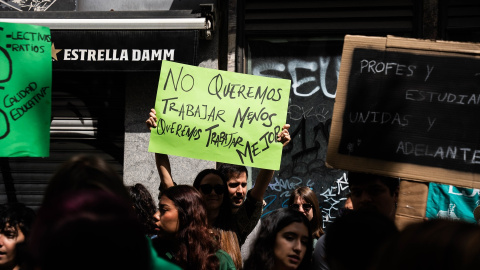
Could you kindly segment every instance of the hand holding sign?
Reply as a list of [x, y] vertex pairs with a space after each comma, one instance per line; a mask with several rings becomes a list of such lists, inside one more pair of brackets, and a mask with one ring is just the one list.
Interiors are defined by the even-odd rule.
[[283, 127], [282, 131], [278, 134], [277, 135], [277, 140], [282, 143], [283, 147], [284, 147], [290, 142], [291, 138], [288, 130], [290, 127], [290, 125], [289, 124], [285, 124]]
[[[290, 85], [290, 81], [201, 68], [164, 61], [162, 67], [155, 109], [158, 114], [156, 120], [149, 119], [151, 127], [156, 122], [156, 128], [152, 130], [149, 148], [149, 152], [156, 152], [263, 168], [275, 170], [279, 168], [280, 164], [282, 146], [277, 143], [276, 136], [283, 128], [286, 117]], [[288, 131], [284, 131], [280, 134], [284, 143], [288, 143], [289, 139]]]

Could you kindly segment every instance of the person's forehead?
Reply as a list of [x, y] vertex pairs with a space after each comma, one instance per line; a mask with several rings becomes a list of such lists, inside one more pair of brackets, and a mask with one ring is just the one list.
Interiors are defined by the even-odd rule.
[[17, 225], [18, 226], [13, 226], [8, 223], [7, 223], [5, 227], [5, 230], [14, 230], [18, 229], [19, 226]]
[[166, 196], [165, 197], [164, 195], [160, 197], [159, 201], [159, 205], [174, 205], [173, 201]]
[[283, 228], [283, 229], [279, 231], [283, 233], [287, 232], [294, 233], [300, 236], [304, 236], [308, 237], [308, 229], [304, 223], [298, 222], [293, 222], [291, 223]]
[[231, 176], [228, 180], [228, 183], [246, 183], [247, 181], [246, 173], [244, 172], [240, 172], [242, 173], [235, 174]]
[[302, 204], [306, 203], [305, 199], [304, 198], [300, 196], [296, 196], [294, 201]]
[[18, 232], [16, 231], [21, 232], [20, 227], [18, 224], [15, 226], [13, 226], [8, 223], [6, 223], [0, 231], [0, 233], [5, 233], [3, 232], [7, 233]]
[[207, 184], [212, 184], [214, 185], [219, 184], [223, 184], [223, 182], [219, 175], [213, 174], [208, 174], [201, 180], [200, 185]]

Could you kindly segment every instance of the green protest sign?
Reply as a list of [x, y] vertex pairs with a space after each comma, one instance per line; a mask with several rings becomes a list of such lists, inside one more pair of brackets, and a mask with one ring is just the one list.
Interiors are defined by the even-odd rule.
[[51, 43], [50, 28], [24, 24], [0, 23], [0, 157], [47, 157], [49, 153], [50, 135], [51, 107], [52, 62], [51, 55]]
[[158, 120], [156, 129], [152, 129], [148, 151], [187, 157], [255, 167], [276, 170], [280, 167], [282, 144], [276, 141], [277, 135], [285, 124], [290, 90], [290, 80], [263, 77], [197, 67], [162, 60], [162, 64], [155, 106]]

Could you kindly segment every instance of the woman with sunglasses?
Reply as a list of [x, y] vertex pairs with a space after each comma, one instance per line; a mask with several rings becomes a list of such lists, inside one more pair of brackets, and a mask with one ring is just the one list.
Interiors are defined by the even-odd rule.
[[232, 212], [230, 211], [225, 211], [228, 210], [228, 205], [223, 205], [226, 198], [224, 195], [226, 191], [226, 181], [225, 176], [215, 169], [205, 169], [198, 174], [195, 179], [193, 185], [200, 193], [205, 201], [207, 212], [209, 224], [216, 227], [223, 221], [216, 218], [223, 217], [226, 213], [225, 212]]
[[216, 169], [204, 169], [195, 178], [193, 185], [200, 193], [205, 202], [207, 212], [208, 222], [212, 227], [220, 244], [220, 248], [228, 253], [231, 257], [237, 269], [242, 269], [242, 260], [240, 247], [234, 225], [234, 218], [230, 206], [230, 202], [228, 196], [226, 196], [227, 190], [227, 180], [226, 176]]
[[314, 240], [313, 247], [314, 247], [317, 240], [324, 234], [323, 228], [323, 219], [320, 211], [319, 204], [316, 194], [308, 187], [304, 186], [295, 189], [290, 195], [288, 203], [289, 207], [302, 213], [306, 216], [310, 223], [312, 231], [312, 236]]

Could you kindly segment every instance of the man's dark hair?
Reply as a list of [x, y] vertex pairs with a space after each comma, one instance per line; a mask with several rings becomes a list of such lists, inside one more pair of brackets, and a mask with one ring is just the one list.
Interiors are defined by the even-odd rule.
[[371, 181], [377, 179], [389, 188], [390, 194], [391, 195], [393, 195], [398, 188], [400, 183], [399, 178], [396, 178], [379, 175], [365, 173], [355, 172], [349, 172], [348, 175], [348, 180], [350, 189], [353, 185], [360, 184], [362, 183], [360, 182]]
[[17, 225], [26, 238], [29, 236], [36, 215], [35, 211], [31, 208], [22, 203], [7, 203], [0, 206], [0, 231], [3, 232], [7, 229], [7, 225], [14, 228], [14, 230], [17, 230]]
[[237, 176], [243, 172], [245, 172], [248, 179], [248, 172], [246, 167], [241, 165], [238, 165], [223, 163], [219, 166], [218, 170], [225, 175], [229, 179]]
[[25, 261], [28, 259], [28, 255], [26, 243], [30, 236], [31, 229], [33, 225], [36, 218], [36, 212], [31, 208], [22, 203], [12, 202], [13, 203], [0, 204], [0, 232], [4, 234], [7, 229], [12, 228], [18, 236], [18, 229], [22, 232], [25, 238], [25, 241], [16, 243], [16, 248], [15, 263], [20, 266], [20, 269], [23, 269]]

